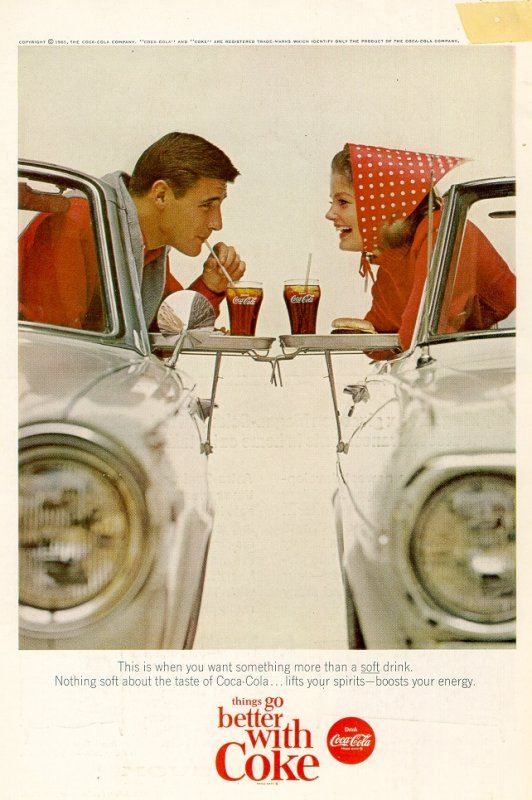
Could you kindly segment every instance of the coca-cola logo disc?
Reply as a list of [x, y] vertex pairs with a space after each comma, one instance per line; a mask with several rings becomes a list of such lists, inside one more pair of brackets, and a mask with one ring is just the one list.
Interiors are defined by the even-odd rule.
[[372, 753], [375, 747], [376, 738], [373, 729], [364, 719], [353, 717], [339, 719], [330, 729], [327, 738], [327, 743], [329, 751], [334, 758], [342, 763], [357, 764], [366, 760]]

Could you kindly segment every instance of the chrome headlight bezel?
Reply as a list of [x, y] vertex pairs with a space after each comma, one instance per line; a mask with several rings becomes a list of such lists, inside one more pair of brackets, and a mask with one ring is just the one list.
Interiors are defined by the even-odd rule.
[[128, 523], [128, 538], [123, 560], [108, 584], [90, 598], [70, 607], [53, 610], [38, 607], [21, 602], [19, 607], [21, 629], [39, 638], [47, 638], [51, 636], [73, 634], [83, 627], [92, 624], [126, 602], [140, 590], [150, 570], [153, 558], [152, 538], [150, 534], [149, 515], [145, 500], [146, 476], [136, 460], [128, 450], [108, 436], [90, 428], [73, 424], [51, 422], [32, 424], [21, 429], [19, 443], [19, 465], [26, 465], [37, 459], [55, 459], [61, 456], [91, 470], [99, 470], [120, 497]]
[[460, 454], [436, 457], [425, 463], [408, 481], [399, 505], [394, 516], [398, 529], [396, 563], [408, 596], [417, 607], [425, 621], [433, 627], [442, 629], [453, 635], [474, 640], [511, 641], [515, 639], [515, 619], [498, 622], [479, 621], [452, 612], [439, 605], [423, 585], [412, 562], [412, 538], [419, 518], [430, 499], [443, 487], [457, 479], [469, 476], [499, 476], [507, 480], [515, 480], [515, 456], [511, 453], [491, 453], [487, 454]]

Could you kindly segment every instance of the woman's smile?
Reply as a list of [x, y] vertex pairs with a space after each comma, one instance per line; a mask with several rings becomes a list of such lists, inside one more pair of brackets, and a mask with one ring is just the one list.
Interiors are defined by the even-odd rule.
[[363, 248], [362, 238], [359, 231], [356, 207], [352, 184], [342, 175], [334, 171], [331, 175], [331, 206], [325, 217], [332, 222], [339, 235], [339, 245], [342, 250], [362, 252]]

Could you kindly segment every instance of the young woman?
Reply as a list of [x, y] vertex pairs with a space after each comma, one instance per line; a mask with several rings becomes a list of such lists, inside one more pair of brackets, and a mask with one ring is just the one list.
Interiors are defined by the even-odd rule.
[[[360, 274], [373, 280], [372, 305], [365, 317], [366, 325], [377, 332], [398, 332], [402, 349], [410, 347], [427, 272], [427, 251], [429, 198], [431, 190], [431, 177], [434, 184], [464, 159], [354, 144], [347, 144], [332, 160], [331, 189], [331, 207], [325, 217], [338, 229], [340, 250], [362, 252]], [[448, 317], [448, 332], [486, 328], [505, 318], [515, 308], [515, 276], [479, 229], [469, 222], [463, 239], [460, 262], [468, 266], [457, 282]], [[441, 217], [440, 201], [433, 191], [432, 240], [434, 244]], [[349, 324], [356, 326], [356, 321], [343, 320], [339, 327]], [[378, 266], [376, 279], [371, 264]]]

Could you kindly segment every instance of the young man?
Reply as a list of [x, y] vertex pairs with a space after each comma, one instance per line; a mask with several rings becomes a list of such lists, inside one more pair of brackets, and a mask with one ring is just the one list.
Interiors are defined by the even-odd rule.
[[[173, 247], [185, 255], [196, 256], [212, 233], [222, 228], [221, 205], [226, 196], [227, 183], [234, 181], [239, 174], [225, 153], [198, 135], [173, 132], [166, 135], [153, 144], [140, 156], [131, 177], [121, 171], [107, 175], [102, 179], [115, 188], [126, 214], [129, 236], [138, 273], [146, 322], [150, 327], [164, 296], [183, 288], [169, 271], [168, 248]], [[82, 197], [71, 197], [66, 213], [43, 213], [33, 220], [19, 240], [20, 312], [24, 319], [71, 327], [102, 330], [104, 326], [97, 264], [88, 205]], [[220, 303], [224, 299], [228, 281], [211, 255], [204, 264], [202, 274], [188, 287], [205, 295], [218, 313]], [[233, 280], [239, 280], [245, 272], [245, 265], [234, 248], [220, 242], [215, 247], [216, 253]]]

